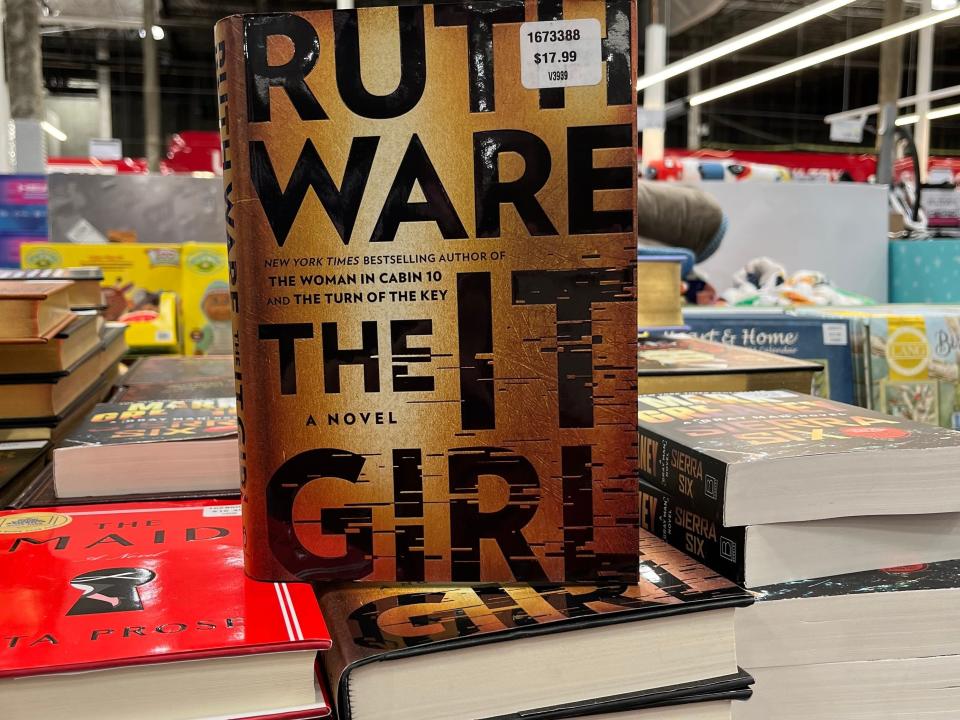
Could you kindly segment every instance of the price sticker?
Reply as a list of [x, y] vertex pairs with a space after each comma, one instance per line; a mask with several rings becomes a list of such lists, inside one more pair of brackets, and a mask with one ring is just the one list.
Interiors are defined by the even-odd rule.
[[520, 31], [521, 82], [525, 88], [532, 89], [596, 85], [602, 80], [601, 34], [600, 22], [596, 19], [532, 22], [522, 23]]

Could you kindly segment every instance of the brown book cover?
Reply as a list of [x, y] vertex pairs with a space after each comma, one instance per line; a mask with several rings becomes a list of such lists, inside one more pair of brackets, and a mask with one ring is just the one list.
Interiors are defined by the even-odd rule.
[[62, 413], [99, 381], [102, 376], [114, 370], [127, 349], [125, 339], [126, 325], [119, 323], [109, 323], [105, 327], [99, 343], [70, 367], [58, 372], [35, 374], [0, 374], [0, 422], [6, 421], [16, 423], [21, 419], [56, 416]]
[[766, 390], [784, 389], [804, 393], [811, 393], [814, 374], [823, 368], [820, 364], [684, 335], [670, 337], [642, 338], [638, 346], [638, 390], [641, 394], [687, 392]]
[[232, 309], [235, 326], [247, 572], [258, 579], [467, 582], [635, 580], [638, 503], [636, 489], [635, 106], [636, 6], [626, 0], [502, 1], [237, 16], [220, 21], [216, 31]]
[[[141, 385], [184, 384], [210, 381], [215, 382], [226, 381], [230, 383], [231, 390], [224, 395], [233, 394], [233, 360], [231, 356], [208, 355], [199, 357], [191, 356], [154, 356], [138, 359], [122, 379], [122, 385], [128, 387]], [[220, 394], [208, 393], [201, 397], [216, 397]]]
[[105, 308], [101, 290], [101, 284], [104, 279], [103, 271], [98, 267], [74, 267], [72, 268], [15, 269], [0, 269], [0, 281], [16, 281], [31, 282], [41, 280], [68, 280], [73, 282], [68, 291], [69, 305], [72, 310], [97, 310]]
[[93, 349], [101, 342], [100, 334], [99, 319], [95, 314], [77, 314], [70, 323], [51, 336], [44, 338], [39, 342], [6, 344], [0, 351], [0, 375], [51, 373], [62, 373]]
[[[389, 663], [427, 654], [444, 653], [444, 664], [456, 666], [457, 650], [495, 643], [512, 643], [500, 651], [504, 657], [526, 652], [530, 639], [560, 633], [559, 646], [569, 645], [576, 633], [586, 633], [609, 626], [653, 620], [728, 607], [750, 605], [753, 596], [651, 535], [642, 533], [639, 546], [639, 584], [608, 584], [596, 586], [530, 585], [422, 586], [376, 586], [344, 585], [318, 589], [320, 605], [332, 634], [333, 648], [324, 655], [324, 667], [342, 720], [353, 718], [353, 673], [364, 665]], [[562, 680], [554, 679], [559, 694], [567, 691]], [[660, 656], [654, 647], [645, 649], [646, 657]], [[403, 676], [403, 662], [392, 666]], [[710, 642], [724, 643], [719, 636]]]
[[27, 282], [11, 280], [0, 280], [0, 343], [35, 343], [44, 342], [68, 325], [74, 317], [70, 310], [69, 299], [69, 291], [72, 285], [72, 281], [37, 281]]

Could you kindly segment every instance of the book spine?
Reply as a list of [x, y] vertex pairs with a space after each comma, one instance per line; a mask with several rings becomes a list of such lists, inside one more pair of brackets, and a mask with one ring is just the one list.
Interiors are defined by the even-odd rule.
[[665, 491], [656, 485], [640, 480], [640, 507], [641, 527], [719, 574], [739, 584], [743, 584], [745, 580], [744, 551], [745, 527], [725, 527], [714, 517], [703, 515], [692, 504]]
[[726, 463], [685, 446], [648, 429], [640, 425], [639, 432], [640, 477], [650, 484], [657, 486], [670, 495], [682, 498], [703, 515], [722, 519], [724, 512], [724, 500], [727, 471]]
[[639, 430], [640, 470], [641, 479], [640, 522], [643, 529], [654, 534], [719, 573], [736, 582], [743, 581], [743, 528], [726, 528], [723, 523], [725, 487], [728, 466], [721, 461], [694, 450], [641, 426]]
[[[228, 259], [228, 280], [232, 318], [232, 344], [237, 401], [236, 405], [240, 467], [240, 487], [246, 537], [246, 526], [248, 511], [246, 450], [245, 446], [244, 401], [240, 360], [244, 351], [240, 342], [239, 321], [240, 284], [237, 261], [238, 251], [238, 229], [233, 210], [236, 196], [235, 181], [237, 161], [241, 159], [235, 149], [246, 145], [246, 137], [240, 137], [242, 129], [236, 126], [237, 113], [233, 111], [242, 101], [243, 87], [240, 78], [242, 71], [242, 30], [239, 18], [231, 17], [218, 22], [215, 28], [218, 106], [222, 153], [221, 157], [224, 189], [226, 239]], [[250, 546], [244, 543], [245, 560]]]

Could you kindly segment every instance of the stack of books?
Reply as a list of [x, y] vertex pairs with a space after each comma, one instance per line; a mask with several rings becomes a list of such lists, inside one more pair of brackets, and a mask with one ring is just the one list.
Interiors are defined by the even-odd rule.
[[[343, 718], [562, 718], [629, 715], [646, 720], [731, 720], [735, 700], [749, 698], [751, 678], [736, 665], [735, 609], [750, 605], [752, 596], [650, 535], [642, 536], [639, 551], [639, 584], [422, 586], [320, 585], [256, 582], [243, 576], [240, 506], [231, 500], [186, 501], [64, 506], [0, 512], [0, 575], [16, 580], [0, 584], [0, 607], [20, 608], [3, 619], [5, 652], [0, 655], [0, 691], [8, 720], [45, 720], [62, 716], [117, 719], [129, 717], [124, 707], [99, 708], [96, 698], [112, 691], [164, 709], [164, 719], [245, 718], [295, 720], [324, 717], [331, 711], [323, 686], [327, 684]], [[657, 662], [635, 662], [638, 647]]]
[[4, 449], [15, 454], [14, 464], [0, 489], [0, 506], [5, 506], [32, 480], [37, 466], [35, 452], [42, 452], [41, 444], [58, 442], [108, 393], [118, 373], [119, 363], [126, 350], [124, 324], [104, 322], [100, 314], [98, 273], [89, 269], [77, 269], [53, 273], [5, 272], [5, 279], [0, 280], [0, 443], [19, 443]]
[[755, 590], [756, 604], [737, 612], [737, 646], [740, 665], [756, 679], [754, 698], [736, 708], [736, 720], [768, 718], [866, 718], [865, 707], [882, 706], [891, 717], [909, 717], [920, 708], [933, 715], [955, 711], [960, 695], [945, 682], [960, 669], [960, 626], [950, 612], [960, 581], [960, 491], [954, 478], [960, 456], [960, 433], [781, 389], [773, 391], [640, 396], [641, 525], [723, 575]]
[[739, 662], [756, 678], [754, 698], [737, 708], [736, 720], [834, 718], [838, 720], [864, 720], [868, 718], [956, 717], [960, 703], [960, 691], [955, 680], [960, 674], [960, 619], [956, 610], [960, 601], [960, 559], [933, 563], [922, 563], [775, 585], [757, 589], [755, 605], [738, 611], [735, 619]]
[[[857, 345], [857, 339], [851, 329], [849, 319], [842, 317], [820, 317], [790, 313], [783, 308], [762, 308], [710, 307], [693, 306], [684, 308], [683, 315], [690, 334], [704, 340], [761, 351], [795, 359], [813, 361], [823, 367], [815, 376], [812, 394], [849, 404], [861, 404], [857, 390], [863, 365]], [[722, 388], [727, 391], [747, 388]], [[697, 388], [684, 388], [689, 392]]]
[[71, 265], [96, 265], [103, 270], [100, 279], [107, 302], [106, 317], [129, 324], [128, 341], [133, 353], [183, 353], [197, 355], [230, 352], [232, 341], [230, 322], [230, 298], [227, 288], [226, 244], [195, 242], [178, 244], [118, 243], [69, 243], [28, 242], [21, 246], [21, 264], [31, 272], [44, 272], [36, 268], [59, 268]]
[[638, 391], [642, 394], [717, 391], [728, 392], [746, 390], [789, 389], [809, 393], [823, 367], [816, 363], [748, 349], [702, 339], [683, 333], [676, 333], [665, 337], [640, 338], [638, 345]]
[[[7, 504], [11, 507], [41, 506], [66, 502], [77, 504], [235, 496], [239, 493], [236, 398], [233, 394], [232, 359], [220, 356], [200, 357], [161, 356], [138, 359], [117, 382], [109, 402], [96, 404], [56, 443], [51, 462]], [[30, 461], [28, 442], [10, 459], [25, 465]]]
[[960, 433], [876, 413], [865, 409], [784, 390], [770, 391], [639, 396], [640, 464], [643, 526], [726, 576], [750, 587], [871, 569], [884, 565], [945, 560], [960, 556], [960, 484], [955, 482], [954, 469], [960, 460]]

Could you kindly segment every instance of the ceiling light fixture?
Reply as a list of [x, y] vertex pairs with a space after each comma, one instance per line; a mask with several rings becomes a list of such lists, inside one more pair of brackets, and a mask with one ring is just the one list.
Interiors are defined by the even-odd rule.
[[687, 73], [691, 70], [769, 38], [852, 3], [857, 0], [820, 0], [820, 1], [742, 34], [675, 62], [654, 73], [638, 78], [637, 85], [638, 91], [676, 76]]
[[690, 97], [689, 104], [695, 106], [711, 102], [718, 99], [825, 62], [881, 43], [894, 38], [959, 17], [960, 17], [960, 6], [949, 10], [923, 14], [879, 29], [767, 69], [718, 86]]
[[[956, 104], [932, 109], [927, 113], [928, 120], [935, 120], [957, 115], [960, 115], [960, 104]], [[919, 115], [914, 113], [902, 116], [896, 119], [895, 124], [901, 127], [919, 122]]]
[[42, 130], [54, 138], [61, 142], [67, 141], [68, 137], [64, 132], [49, 122], [44, 120], [39, 123]]

